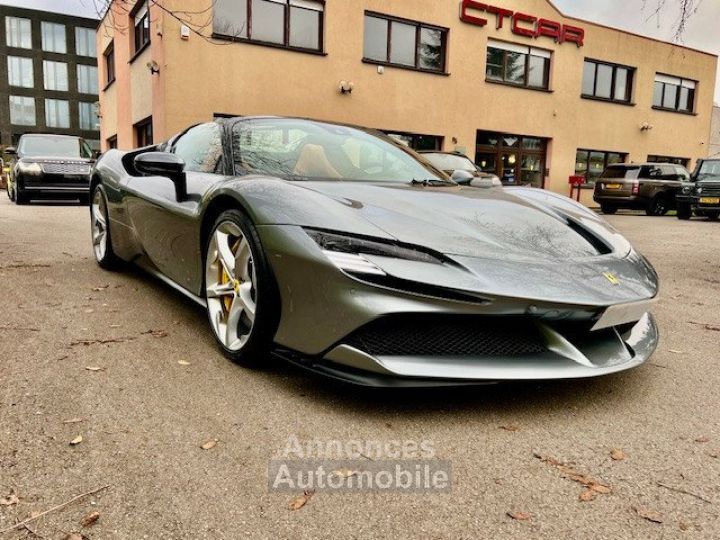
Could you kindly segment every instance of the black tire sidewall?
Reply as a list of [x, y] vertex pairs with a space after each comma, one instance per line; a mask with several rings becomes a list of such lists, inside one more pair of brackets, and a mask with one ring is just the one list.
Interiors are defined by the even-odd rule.
[[[213, 330], [209, 306], [207, 310], [208, 320], [213, 337], [224, 354], [233, 361], [246, 367], [257, 368], [266, 366], [273, 344], [274, 335], [278, 328], [280, 305], [275, 278], [266, 256], [256, 229], [250, 219], [242, 211], [233, 209], [222, 212], [215, 221], [207, 238], [204, 239], [203, 278], [205, 278], [210, 239], [221, 223], [229, 221], [238, 226], [249, 243], [253, 259], [253, 265], [256, 276], [256, 315], [250, 335], [245, 345], [239, 351], [232, 351], [223, 344]], [[203, 279], [203, 289], [207, 286]]]
[[97, 184], [92, 190], [89, 196], [89, 200], [88, 207], [90, 215], [91, 225], [91, 242], [92, 240], [92, 224], [93, 220], [92, 209], [92, 204], [94, 200], [95, 193], [99, 191], [105, 202], [105, 208], [104, 217], [106, 221], [106, 247], [104, 255], [102, 259], [98, 261], [93, 245], [93, 255], [98, 265], [105, 270], [113, 271], [119, 269], [121, 265], [121, 261], [114, 252], [112, 248], [112, 241], [110, 223], [110, 219], [108, 213], [108, 200], [104, 189], [101, 184]]

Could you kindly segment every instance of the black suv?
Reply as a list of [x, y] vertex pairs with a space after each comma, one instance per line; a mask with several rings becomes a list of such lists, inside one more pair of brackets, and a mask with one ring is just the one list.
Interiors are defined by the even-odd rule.
[[644, 164], [620, 164], [610, 165], [596, 181], [593, 199], [600, 205], [604, 214], [613, 214], [620, 208], [645, 210], [646, 214], [650, 216], [662, 216], [675, 207], [676, 195], [681, 189], [683, 182], [687, 182], [691, 176], [684, 167], [678, 165], [662, 163], [648, 163]]
[[704, 159], [698, 160], [696, 167], [688, 182], [683, 183], [681, 190], [677, 196], [677, 218], [685, 220], [690, 219], [693, 215], [706, 217], [716, 221], [720, 216], [720, 158], [717, 159]]
[[9, 197], [18, 204], [26, 204], [30, 199], [43, 198], [80, 199], [81, 203], [87, 201], [89, 192], [90, 171], [94, 160], [94, 154], [89, 146], [82, 138], [70, 136], [42, 134], [26, 134], [20, 138], [17, 149], [10, 147], [6, 149], [5, 153], [14, 157], [10, 170], [7, 189]]

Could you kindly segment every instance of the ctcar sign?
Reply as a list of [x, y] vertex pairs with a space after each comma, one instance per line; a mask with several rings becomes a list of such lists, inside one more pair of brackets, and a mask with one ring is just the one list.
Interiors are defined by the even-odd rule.
[[474, 0], [462, 0], [460, 19], [467, 23], [479, 26], [485, 26], [489, 22], [478, 14], [483, 13], [494, 15], [496, 19], [496, 28], [501, 29], [505, 20], [510, 19], [511, 31], [516, 35], [534, 38], [545, 37], [553, 38], [556, 42], [561, 43], [569, 42], [574, 43], [579, 47], [584, 46], [584, 29], [577, 27], [562, 24], [558, 22], [490, 5]]

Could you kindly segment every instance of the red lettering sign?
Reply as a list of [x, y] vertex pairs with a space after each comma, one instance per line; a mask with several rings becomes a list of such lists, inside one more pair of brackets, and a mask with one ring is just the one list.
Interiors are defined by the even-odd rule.
[[530, 38], [546, 37], [554, 39], [558, 43], [571, 42], [581, 48], [584, 44], [585, 32], [583, 28], [563, 24], [558, 22], [511, 10], [494, 6], [474, 0], [462, 0], [460, 18], [464, 22], [481, 27], [487, 25], [488, 20], [478, 15], [480, 13], [494, 14], [496, 18], [496, 29], [502, 29], [505, 19], [509, 18], [511, 22], [511, 30], [513, 34]]

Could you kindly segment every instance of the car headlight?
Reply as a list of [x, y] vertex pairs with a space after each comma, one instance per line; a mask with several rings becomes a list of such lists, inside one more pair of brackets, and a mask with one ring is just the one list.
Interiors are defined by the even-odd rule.
[[387, 275], [384, 271], [363, 255], [373, 255], [405, 260], [437, 264], [443, 264], [443, 260], [438, 256], [432, 254], [418, 247], [403, 245], [399, 243], [365, 238], [343, 234], [310, 229], [305, 229], [306, 233], [312, 238], [334, 265], [343, 270], [353, 274]]
[[696, 189], [696, 193], [699, 194], [703, 193], [702, 192], [702, 187], [697, 187]]
[[28, 175], [41, 175], [43, 172], [42, 167], [37, 163], [28, 163], [18, 162], [17, 168], [20, 173]]

